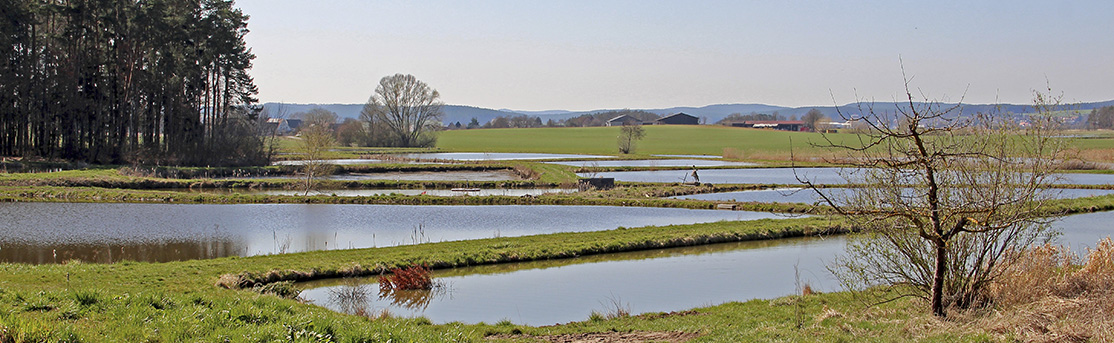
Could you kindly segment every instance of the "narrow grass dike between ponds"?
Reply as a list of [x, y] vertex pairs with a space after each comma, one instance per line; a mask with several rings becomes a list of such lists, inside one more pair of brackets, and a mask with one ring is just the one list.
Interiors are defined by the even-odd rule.
[[233, 289], [252, 288], [278, 282], [307, 281], [330, 278], [380, 275], [394, 268], [418, 264], [440, 269], [491, 264], [565, 258], [590, 255], [696, 245], [819, 235], [843, 234], [853, 230], [842, 221], [817, 217], [791, 219], [766, 219], [742, 222], [720, 222], [700, 224], [622, 228], [606, 231], [550, 234], [507, 238], [496, 238], [341, 251], [323, 251], [245, 258], [237, 260], [239, 270], [227, 271], [216, 282], [217, 286]]

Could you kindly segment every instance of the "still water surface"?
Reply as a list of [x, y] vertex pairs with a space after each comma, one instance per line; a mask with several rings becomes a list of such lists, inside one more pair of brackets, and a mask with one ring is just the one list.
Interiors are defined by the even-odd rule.
[[[845, 184], [846, 180], [840, 173], [846, 173], [851, 179], [855, 178], [853, 169], [847, 169], [826, 167], [822, 168], [761, 168], [739, 169], [717, 169], [699, 170], [698, 174], [701, 182], [716, 184], [772, 184], [799, 185], [798, 177], [812, 182], [816, 184]], [[638, 171], [606, 172], [596, 173], [595, 177], [613, 178], [617, 181], [636, 182], [651, 182], [672, 183], [685, 181], [692, 182], [691, 170], [661, 170], [659, 171]], [[1056, 182], [1060, 184], [1095, 185], [1114, 184], [1114, 174], [1063, 173], [1058, 175], [1063, 179]], [[577, 176], [588, 177], [588, 173], [582, 173]]]
[[[753, 298], [772, 298], [792, 292], [795, 280], [794, 265], [800, 272], [801, 278], [816, 290], [829, 291], [838, 289], [838, 285], [825, 270], [826, 259], [836, 256], [844, 247], [843, 237], [831, 237], [827, 239], [796, 239], [735, 243], [606, 255], [560, 260], [477, 267], [435, 272], [435, 279], [444, 284], [442, 289], [431, 292], [415, 292], [380, 298], [375, 278], [360, 279], [364, 286], [347, 285], [335, 279], [298, 285], [307, 288], [301, 296], [316, 304], [340, 311], [352, 311], [361, 306], [369, 312], [387, 309], [392, 315], [425, 316], [437, 324], [455, 321], [493, 323], [506, 319], [518, 324], [546, 325], [587, 319], [592, 311], [604, 313], [614, 309], [613, 303], [617, 302], [634, 314], [649, 312], [666, 312]], [[369, 294], [356, 302], [340, 300], [335, 294], [347, 288], [362, 287]]]
[[692, 166], [701, 167], [724, 166], [755, 166], [760, 164], [755, 163], [697, 159], [665, 159], [663, 160], [612, 160], [590, 161], [570, 161], [548, 162], [548, 163], [580, 167], [677, 167]]
[[774, 214], [751, 212], [628, 207], [585, 206], [452, 206], [297, 204], [241, 204], [233, 205], [187, 204], [19, 203], [0, 203], [0, 262], [52, 263], [75, 259], [98, 262], [111, 262], [125, 259], [143, 261], [163, 261], [271, 254], [319, 250], [377, 247], [430, 242], [552, 233], [607, 230], [621, 227], [701, 223], [728, 220], [749, 220], [780, 217]]
[[[435, 278], [445, 286], [432, 292], [410, 292], [379, 296], [375, 278], [347, 280], [324, 280], [299, 284], [306, 289], [301, 296], [316, 304], [341, 312], [361, 309], [369, 313], [386, 309], [394, 315], [427, 317], [436, 323], [459, 321], [470, 323], [482, 322], [493, 323], [505, 319], [519, 324], [546, 325], [587, 319], [592, 311], [604, 313], [615, 308], [615, 302], [635, 313], [678, 311], [732, 301], [772, 298], [795, 293], [798, 279], [819, 291], [836, 291], [841, 287], [824, 267], [843, 252], [847, 240], [843, 235], [823, 238], [806, 238], [736, 243], [591, 256], [564, 260], [544, 261], [463, 268], [435, 272]], [[1068, 216], [1053, 225], [1064, 233], [1055, 239], [1056, 243], [1070, 246], [1074, 251], [1080, 251], [1114, 232], [1108, 224], [1114, 220], [1114, 211]], [[363, 294], [345, 299], [338, 294]]]
[[[503, 181], [518, 180], [522, 179], [509, 170], [493, 170], [491, 171], [449, 171], [431, 172], [427, 171], [419, 172], [394, 172], [372, 173], [354, 173], [323, 176], [317, 179], [346, 181], [375, 180], [416, 181]], [[223, 179], [304, 179], [304, 177], [285, 175], [287, 176], [262, 176], [240, 177], [228, 177]]]
[[[530, 196], [537, 196], [547, 194], [576, 193], [578, 189], [548, 188], [516, 188], [512, 189], [494, 188], [471, 188], [467, 189], [336, 189], [325, 189], [311, 190], [308, 194], [312, 196], [337, 196], [348, 197], [389, 195], [393, 194], [413, 196], [419, 195], [442, 196], [511, 196], [515, 197]], [[152, 189], [158, 191], [192, 193], [225, 194], [262, 195], [276, 195], [301, 196], [306, 194], [305, 190], [290, 189], [263, 189], [223, 188], [166, 188], [164, 189]]]
[[610, 158], [611, 156], [588, 155], [566, 154], [532, 153], [493, 153], [471, 152], [458, 152], [456, 153], [426, 153], [404, 154], [399, 156], [413, 159], [426, 160], [431, 160], [435, 159], [440, 160], [475, 161], [500, 160], [528, 160], [551, 159], [581, 159]]
[[[812, 190], [799, 188], [779, 188], [777, 189], [756, 190], [699, 194], [669, 197], [669, 198], [699, 200], [718, 201], [756, 202], [769, 203], [801, 203], [812, 204], [820, 200], [819, 196]], [[1049, 189], [1050, 194], [1057, 198], [1066, 199], [1108, 195], [1114, 194], [1114, 190], [1100, 189]], [[825, 190], [826, 194], [839, 194], [844, 189], [833, 188]]]
[[[579, 191], [575, 189], [506, 189], [478, 188], [476, 189], [460, 189], [456, 190], [448, 189], [351, 189], [329, 190], [310, 191], [308, 195], [345, 196], [370, 196], [395, 194], [416, 196], [417, 195], [444, 196], [511, 196], [515, 197], [530, 196], [536, 196], [546, 194], [573, 193]], [[290, 195], [305, 195], [305, 191], [289, 190], [263, 190], [261, 191], [249, 191], [242, 194]]]
[[[369, 159], [329, 159], [320, 161], [324, 163], [335, 165], [349, 165], [372, 164], [390, 163], [391, 164], [437, 164], [433, 163], [419, 162], [403, 160], [391, 160]], [[288, 165], [297, 166], [304, 165], [310, 161], [304, 160], [285, 160], [283, 161], [277, 161], [271, 164], [276, 165]]]

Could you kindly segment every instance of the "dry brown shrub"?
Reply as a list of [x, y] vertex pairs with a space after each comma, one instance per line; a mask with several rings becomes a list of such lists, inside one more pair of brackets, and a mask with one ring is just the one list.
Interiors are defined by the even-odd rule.
[[540, 177], [540, 173], [533, 169], [526, 166], [515, 166], [512, 170], [513, 173], [520, 178], [526, 180], [535, 180]]
[[1054, 291], [1063, 287], [1070, 275], [1070, 267], [1075, 264], [1074, 256], [1069, 250], [1062, 247], [1048, 244], [1034, 248], [1009, 252], [1006, 260], [1010, 260], [1014, 263], [998, 265], [1003, 269], [1000, 275], [989, 288], [989, 296], [996, 305], [1004, 307], [1027, 303], [1058, 292]]
[[1095, 289], [1100, 290], [1110, 290], [1114, 285], [1114, 242], [1109, 236], [1099, 242], [1095, 249], [1089, 249], [1085, 263], [1075, 274], [1076, 277], [1083, 280]]
[[812, 295], [815, 293], [811, 286], [811, 284], [807, 283], [805, 283], [802, 288], [801, 296], [807, 296]]
[[1070, 160], [1060, 163], [1057, 169], [1066, 170], [1102, 170], [1109, 169], [1104, 165], [1098, 163], [1081, 160]]
[[987, 328], [992, 332], [1008, 335], [1019, 340], [1031, 342], [1053, 342], [1114, 341], [1114, 293], [1111, 289], [1114, 284], [1114, 242], [1107, 238], [1099, 242], [1095, 249], [1089, 249], [1083, 264], [1078, 264], [1071, 253], [1065, 248], [1047, 245], [1018, 252], [1017, 262], [1006, 267], [1002, 275], [991, 288], [991, 300], [999, 308], [995, 315], [986, 317], [971, 324]]

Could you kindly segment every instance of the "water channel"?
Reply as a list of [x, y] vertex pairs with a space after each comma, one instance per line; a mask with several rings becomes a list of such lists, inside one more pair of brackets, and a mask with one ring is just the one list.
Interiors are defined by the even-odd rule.
[[[384, 309], [394, 315], [427, 317], [435, 323], [459, 321], [469, 323], [509, 320], [517, 324], [544, 325], [584, 320], [594, 311], [605, 313], [613, 309], [616, 303], [630, 310], [631, 314], [677, 311], [735, 301], [772, 298], [795, 293], [800, 281], [818, 291], [838, 291], [840, 287], [825, 266], [842, 253], [847, 240], [841, 236], [821, 238], [805, 238], [723, 244], [582, 257], [572, 259], [472, 267], [435, 272], [435, 279], [444, 286], [432, 292], [395, 293], [380, 298], [375, 278], [344, 280], [324, 280], [299, 284], [306, 289], [301, 296], [316, 304], [338, 311], [351, 313], [359, 309], [370, 314]], [[1068, 216], [1053, 225], [1064, 233], [1054, 239], [1056, 243], [1067, 245], [1077, 252], [1114, 233], [1108, 223], [1114, 220], [1114, 211]]]
[[[765, 203], [802, 203], [811, 204], [821, 200], [815, 191], [799, 188], [779, 188], [777, 189], [755, 190], [675, 196], [669, 198], [714, 201], [758, 202]], [[1102, 189], [1048, 189], [1049, 194], [1056, 198], [1066, 199], [1109, 195], [1114, 194], [1114, 190]], [[831, 194], [838, 194], [844, 190], [835, 188], [825, 190]]]
[[[816, 184], [844, 184], [847, 180], [839, 173], [843, 172], [853, 179], [855, 170], [829, 167], [820, 168], [762, 168], [736, 169], [715, 169], [699, 170], [698, 174], [701, 182], [716, 184], [774, 184], [795, 185], [800, 184], [798, 177], [812, 182]], [[613, 178], [617, 181], [671, 183], [693, 181], [690, 170], [659, 170], [657, 171], [631, 171], [595, 173], [591, 175], [584, 173], [577, 174], [582, 177], [593, 177]], [[1056, 174], [1062, 178], [1055, 183], [1061, 184], [1092, 185], [1114, 184], [1114, 174], [1068, 173]]]
[[611, 156], [589, 155], [567, 154], [535, 153], [495, 153], [473, 152], [457, 152], [453, 153], [425, 153], [403, 154], [399, 156], [407, 158], [422, 160], [446, 160], [469, 161], [487, 161], [510, 160], [531, 160], [554, 159], [584, 159], [611, 158]]
[[694, 166], [698, 167], [729, 166], [757, 166], [757, 163], [698, 159], [662, 159], [660, 160], [611, 160], [589, 161], [568, 161], [546, 162], [547, 163], [556, 164], [579, 167], [677, 167]]
[[[514, 197], [531, 196], [537, 196], [547, 194], [563, 194], [579, 192], [577, 189], [559, 188], [465, 188], [443, 189], [425, 189], [421, 188], [409, 189], [394, 188], [390, 189], [380, 189], [316, 189], [308, 191], [310, 196], [335, 196], [346, 197], [396, 195], [415, 196], [419, 195], [440, 196], [510, 196]], [[150, 190], [154, 191], [175, 192], [195, 194], [199, 193], [208, 194], [215, 194], [270, 195], [301, 196], [306, 194], [305, 190], [291, 189], [255, 189], [233, 188], [163, 188]]]
[[[373, 164], [380, 164], [384, 163], [397, 164], [441, 164], [439, 163], [419, 162], [407, 160], [392, 160], [370, 159], [329, 159], [320, 161], [324, 163], [336, 165], [350, 165]], [[304, 165], [309, 161], [305, 160], [285, 160], [283, 161], [277, 161], [271, 164], [276, 165], [288, 165], [297, 166]]]
[[[490, 170], [488, 171], [435, 171], [366, 173], [353, 173], [322, 176], [317, 179], [348, 181], [373, 180], [416, 181], [509, 181], [522, 179], [509, 170]], [[298, 176], [254, 176], [252, 177], [228, 177], [223, 179], [298, 179]]]
[[0, 203], [0, 262], [57, 263], [72, 259], [104, 263], [125, 260], [160, 262], [164, 261], [272, 254], [319, 250], [376, 247], [431, 242], [566, 232], [598, 231], [617, 228], [774, 218], [782, 218], [775, 214], [754, 212], [599, 206], [450, 206], [300, 204], [128, 204], [106, 203]]

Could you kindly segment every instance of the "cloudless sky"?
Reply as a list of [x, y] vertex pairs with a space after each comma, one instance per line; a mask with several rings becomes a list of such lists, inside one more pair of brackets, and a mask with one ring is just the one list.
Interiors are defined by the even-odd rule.
[[382, 77], [397, 73], [412, 74], [441, 92], [444, 103], [521, 110], [567, 109], [656, 108], [733, 103], [760, 103], [785, 106], [827, 106], [863, 100], [890, 101], [903, 94], [902, 63], [915, 91], [932, 99], [976, 103], [1031, 103], [1033, 90], [1051, 89], [1069, 101], [1101, 101], [1114, 99], [1114, 1], [1027, 1], [625, 1], [501, 1], [239, 0], [236, 5], [250, 16], [247, 42], [257, 56], [252, 70], [263, 102], [322, 103], [364, 103]]

